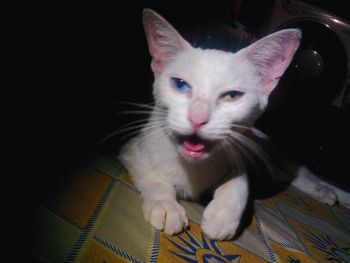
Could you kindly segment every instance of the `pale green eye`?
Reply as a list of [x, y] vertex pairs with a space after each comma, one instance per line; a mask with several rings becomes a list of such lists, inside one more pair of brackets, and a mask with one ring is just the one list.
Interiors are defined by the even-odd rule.
[[220, 96], [222, 100], [226, 102], [230, 102], [235, 100], [241, 97], [244, 93], [239, 91], [231, 90], [233, 91], [229, 91], [224, 93]]

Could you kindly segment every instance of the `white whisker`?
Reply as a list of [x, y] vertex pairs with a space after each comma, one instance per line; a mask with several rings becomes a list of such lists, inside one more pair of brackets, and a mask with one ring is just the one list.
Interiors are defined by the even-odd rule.
[[130, 133], [118, 140], [112, 145], [114, 145], [118, 143], [122, 140], [137, 134], [143, 129], [152, 125], [156, 126], [157, 125], [166, 125], [165, 119], [166, 117], [166, 113], [165, 109], [150, 105], [132, 102], [115, 102], [121, 104], [125, 104], [142, 108], [149, 110], [135, 110], [121, 111], [117, 114], [126, 115], [148, 115], [148, 117], [133, 121], [122, 126], [116, 130], [112, 132], [103, 138], [94, 146], [91, 148], [90, 152], [94, 151], [97, 147], [114, 137], [125, 132], [134, 131]]
[[233, 142], [238, 143], [240, 143], [245, 149], [250, 151], [241, 151], [244, 152], [246, 157], [250, 160], [250, 162], [254, 164], [255, 162], [249, 155], [249, 154], [253, 154], [259, 158], [265, 165], [271, 174], [273, 173], [273, 169], [272, 169], [270, 157], [264, 149], [258, 144], [248, 137], [243, 134], [233, 131], [232, 131], [228, 138]]
[[154, 102], [152, 102], [149, 104], [140, 103], [136, 102], [126, 101], [114, 101], [116, 102], [111, 102], [108, 104], [121, 104], [133, 106], [143, 108], [147, 108], [151, 110], [152, 110], [157, 107]]
[[243, 170], [244, 162], [242, 161], [241, 154], [237, 146], [237, 145], [232, 144], [227, 138], [221, 142], [221, 144], [224, 150], [227, 155], [228, 162], [231, 164], [230, 167], [233, 171], [236, 171], [236, 173]]
[[115, 142], [113, 144], [109, 149], [111, 150], [116, 145], [126, 139], [134, 136], [141, 133], [142, 131], [146, 132], [146, 131], [154, 129], [154, 131], [150, 133], [147, 133], [147, 136], [143, 136], [139, 138], [140, 145], [143, 145], [143, 142], [150, 137], [152, 136], [148, 136], [154, 133], [159, 132], [161, 131], [159, 130], [163, 130], [165, 125], [166, 125], [166, 121], [154, 121], [150, 123], [149, 122], [144, 125], [143, 126], [139, 125], [141, 127], [130, 127], [136, 129], [138, 129], [137, 130], [127, 134], [120, 138]]
[[160, 111], [154, 111], [156, 110], [150, 111], [146, 111], [134, 110], [130, 110], [128, 111], [123, 111], [117, 112], [117, 114], [124, 115], [150, 115], [152, 114], [159, 115], [163, 116], [166, 115], [166, 112]]

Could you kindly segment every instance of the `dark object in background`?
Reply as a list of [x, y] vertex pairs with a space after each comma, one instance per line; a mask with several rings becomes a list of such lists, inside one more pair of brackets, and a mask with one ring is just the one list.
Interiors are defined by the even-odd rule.
[[[269, 107], [258, 123], [259, 127], [272, 137], [295, 158], [306, 164], [317, 174], [325, 177], [341, 185], [350, 187], [350, 180], [347, 167], [350, 160], [350, 118], [349, 95], [350, 71], [349, 67], [350, 57], [350, 22], [343, 20], [350, 18], [344, 1], [311, 1], [278, 0], [270, 1], [266, 9], [270, 13], [262, 19], [260, 27], [254, 27], [256, 36], [261, 36], [284, 28], [299, 27], [303, 33], [300, 47], [293, 61], [281, 80], [279, 85], [271, 95]], [[253, 16], [247, 15], [254, 13], [253, 1], [245, 0], [242, 5], [244, 12], [240, 14], [243, 21], [247, 21], [247, 25], [251, 27]]]

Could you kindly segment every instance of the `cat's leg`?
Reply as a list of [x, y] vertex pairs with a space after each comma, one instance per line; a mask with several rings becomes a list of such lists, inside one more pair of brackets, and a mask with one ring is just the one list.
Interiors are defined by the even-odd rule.
[[151, 164], [152, 162], [148, 158], [147, 152], [137, 147], [137, 143], [130, 143], [131, 146], [125, 148], [124, 152], [119, 157], [119, 158], [130, 174], [135, 185], [140, 192], [143, 199], [142, 211], [145, 219], [150, 222], [151, 225], [158, 230], [163, 230], [167, 234], [172, 235], [180, 232], [188, 225], [188, 221], [185, 210], [176, 200], [176, 193], [174, 188], [165, 175], [157, 173], [157, 169], [152, 169]]
[[334, 205], [338, 201], [345, 206], [349, 207], [349, 194], [332, 185], [326, 183], [316, 176], [308, 169], [295, 161], [275, 147], [264, 137], [264, 134], [257, 130], [254, 130], [254, 135], [260, 139], [259, 145], [263, 145], [265, 150], [267, 150], [273, 158], [275, 166], [274, 169], [275, 173], [271, 175], [278, 181], [290, 183], [294, 186], [322, 203], [329, 205]]
[[177, 202], [175, 189], [165, 177], [157, 174], [149, 168], [147, 162], [137, 163], [134, 162], [134, 169], [130, 169], [135, 186], [140, 190], [143, 201], [142, 209], [144, 217], [156, 230], [164, 230], [165, 233], [169, 235], [173, 235], [180, 232], [188, 225], [188, 221], [185, 209]]
[[263, 150], [268, 152], [273, 158], [274, 164], [274, 171], [271, 175], [278, 181], [286, 183], [290, 183], [298, 189], [314, 198], [315, 199], [325, 204], [330, 205], [334, 205], [340, 199], [338, 195], [338, 191], [335, 191], [336, 187], [330, 187], [331, 185], [323, 183], [323, 181], [312, 173], [311, 171], [297, 162], [281, 151], [272, 144], [270, 142], [265, 134], [260, 131], [256, 129], [252, 129], [252, 134], [254, 139], [258, 141], [258, 145], [263, 146]]
[[342, 205], [350, 209], [350, 193], [344, 191], [335, 186], [330, 184], [315, 176], [311, 171], [304, 167], [300, 166], [297, 173], [297, 177], [295, 179], [291, 184], [296, 187], [302, 191], [310, 195], [314, 198], [328, 205], [334, 205], [338, 201]]
[[309, 195], [315, 199], [325, 204], [330, 205], [334, 205], [338, 198], [336, 193], [330, 188], [321, 184], [321, 179], [317, 178], [310, 170], [303, 166], [299, 166], [296, 172], [296, 178], [292, 181], [292, 185], [303, 192]]
[[242, 175], [231, 179], [216, 189], [213, 199], [204, 210], [201, 227], [203, 231], [209, 238], [217, 240], [227, 240], [232, 238], [235, 234], [238, 227], [247, 204], [249, 193], [247, 175]]

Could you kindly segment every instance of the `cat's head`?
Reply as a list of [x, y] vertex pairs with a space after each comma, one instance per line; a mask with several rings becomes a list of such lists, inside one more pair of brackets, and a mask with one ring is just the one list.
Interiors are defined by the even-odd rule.
[[299, 29], [290, 29], [279, 31], [268, 36], [235, 53], [206, 49], [194, 48], [163, 18], [152, 10], [146, 9], [143, 14], [143, 19], [149, 50], [152, 57], [151, 67], [155, 77], [154, 86], [154, 97], [157, 105], [167, 110], [166, 120], [167, 126], [177, 138], [178, 147], [181, 154], [190, 159], [201, 159], [207, 157], [213, 147], [220, 141], [228, 139], [236, 127], [251, 127], [267, 105], [269, 95], [290, 63], [299, 45], [301, 34]]

